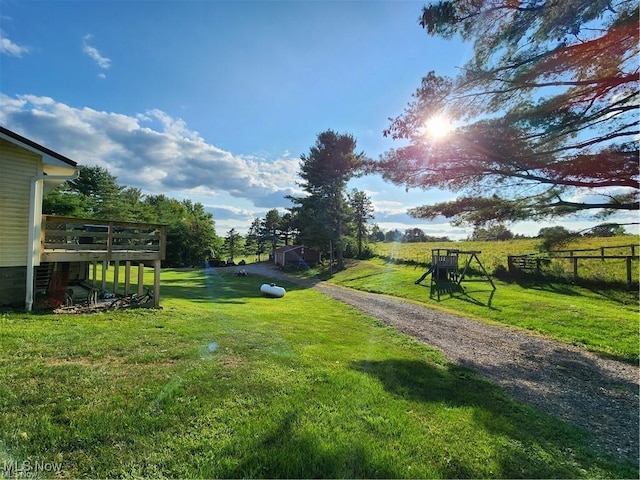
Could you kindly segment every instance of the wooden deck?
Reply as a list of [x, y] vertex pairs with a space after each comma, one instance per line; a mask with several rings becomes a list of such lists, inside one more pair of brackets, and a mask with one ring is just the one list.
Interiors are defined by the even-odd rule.
[[[94, 219], [83, 219], [44, 215], [42, 219], [40, 262], [45, 263], [85, 262], [93, 265], [93, 286], [101, 285], [102, 290], [106, 290], [107, 282], [106, 273], [110, 262], [114, 264], [112, 292], [119, 293], [119, 266], [122, 261], [125, 266], [124, 291], [125, 296], [130, 294], [131, 266], [136, 266], [138, 275], [137, 288], [138, 295], [142, 295], [144, 286], [144, 266], [150, 266], [154, 268], [153, 305], [159, 308], [160, 294], [160, 280], [161, 262], [166, 257], [166, 225], [127, 222], [102, 221]], [[97, 278], [97, 263], [102, 263], [102, 280]]]
[[125, 261], [151, 263], [155, 260], [163, 260], [166, 255], [166, 225], [125, 222], [102, 221], [93, 219], [83, 219], [45, 215], [42, 219], [41, 242], [41, 262], [110, 261]]

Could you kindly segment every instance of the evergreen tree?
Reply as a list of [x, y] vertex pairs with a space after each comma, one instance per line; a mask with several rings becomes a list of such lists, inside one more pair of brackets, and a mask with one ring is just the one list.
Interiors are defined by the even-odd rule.
[[297, 220], [292, 212], [288, 212], [283, 214], [280, 220], [279, 231], [279, 237], [283, 240], [285, 245], [288, 245], [293, 242], [298, 232], [297, 229]]
[[121, 197], [121, 193], [126, 187], [118, 185], [117, 178], [104, 168], [99, 166], [79, 166], [79, 177], [68, 182], [71, 189], [79, 194], [81, 203], [86, 206], [86, 211], [91, 218], [97, 218], [118, 221], [116, 220], [126, 221], [128, 206]]
[[353, 189], [348, 196], [350, 205], [352, 212], [357, 244], [357, 254], [359, 258], [362, 254], [362, 250], [363, 242], [367, 239], [368, 231], [367, 221], [373, 218], [373, 206], [370, 198], [365, 192]]
[[271, 244], [271, 255], [273, 256], [278, 243], [278, 238], [281, 220], [280, 215], [277, 209], [270, 209], [267, 213], [261, 224], [261, 236]]
[[265, 242], [260, 233], [261, 229], [261, 218], [256, 218], [252, 223], [245, 237], [244, 252], [246, 256], [256, 255], [259, 263], [261, 260], [261, 255], [265, 253]]
[[331, 244], [337, 255], [338, 270], [344, 268], [345, 233], [349, 222], [349, 207], [345, 197], [346, 184], [361, 166], [364, 153], [355, 154], [356, 142], [354, 137], [348, 134], [340, 134], [330, 130], [319, 133], [315, 144], [310, 150], [309, 155], [301, 155], [302, 163], [299, 175], [303, 181], [300, 185], [308, 196], [302, 197], [289, 197], [296, 205], [292, 210], [297, 215], [300, 237], [304, 244], [319, 250], [326, 250]]
[[241, 235], [233, 227], [226, 235], [224, 241], [223, 248], [228, 258], [233, 263], [235, 256], [241, 253], [243, 248], [243, 239]]

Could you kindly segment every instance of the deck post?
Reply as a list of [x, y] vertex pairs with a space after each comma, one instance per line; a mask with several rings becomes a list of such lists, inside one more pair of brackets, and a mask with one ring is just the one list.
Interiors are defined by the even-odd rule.
[[154, 307], [157, 308], [160, 306], [160, 280], [161, 264], [161, 260], [157, 259], [159, 260], [154, 260], [154, 280], [153, 297]]
[[114, 264], [114, 270], [113, 293], [117, 295], [119, 288], [119, 269], [120, 261], [115, 259]]
[[166, 236], [167, 226], [165, 225], [161, 225], [160, 228], [159, 234], [160, 236], [158, 250], [159, 248], [159, 258], [163, 260], [166, 256]]
[[125, 263], [125, 277], [124, 296], [128, 296], [130, 292], [130, 277], [131, 261], [127, 260]]
[[144, 263], [139, 263], [138, 266], [138, 275], [137, 294], [141, 296], [144, 292]]
[[[155, 267], [153, 289], [157, 297], [155, 303], [159, 306], [161, 261], [166, 257], [166, 225], [131, 222], [120, 222], [64, 217], [42, 216], [43, 227], [37, 229], [40, 237], [41, 261], [52, 263], [82, 262], [86, 264], [86, 278], [93, 274], [91, 284], [93, 288], [107, 291], [108, 266], [112, 263], [115, 269], [112, 278], [114, 294], [130, 295], [136, 290], [131, 283], [136, 281], [131, 268], [138, 266], [138, 294], [143, 295], [145, 291], [144, 276], [144, 267]], [[120, 274], [119, 267], [124, 264], [124, 282]], [[25, 294], [25, 306], [28, 307], [29, 301]], [[98, 265], [101, 265], [101, 278], [98, 270]], [[33, 231], [34, 242], [37, 237]], [[37, 258], [33, 258], [35, 267]], [[120, 283], [124, 283], [124, 287], [120, 288]]]
[[109, 262], [105, 260], [105, 261], [102, 262], [102, 279], [101, 288], [104, 292], [106, 289], [106, 279], [108, 266]]

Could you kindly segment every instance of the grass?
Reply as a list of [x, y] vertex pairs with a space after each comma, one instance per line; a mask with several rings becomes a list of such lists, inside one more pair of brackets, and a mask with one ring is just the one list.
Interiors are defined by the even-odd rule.
[[437, 352], [347, 306], [327, 299], [317, 292], [288, 284], [284, 299], [267, 299], [258, 294], [262, 278], [209, 274], [199, 271], [164, 271], [163, 276], [163, 310], [118, 311], [90, 315], [4, 314], [0, 319], [0, 452], [4, 476], [17, 476], [15, 468], [41, 466], [40, 476], [55, 476], [43, 467], [55, 468], [57, 477], [182, 477], [187, 478], [292, 477], [447, 478], [456, 477], [638, 477], [637, 465], [607, 457], [589, 447], [590, 433], [509, 399], [500, 389], [475, 377], [469, 370], [450, 364]]
[[462, 283], [463, 291], [451, 288], [431, 293], [429, 276], [420, 286], [413, 283], [424, 272], [424, 268], [386, 262], [380, 258], [369, 261], [354, 262], [345, 270], [334, 275], [330, 282], [356, 289], [395, 296], [460, 313], [482, 320], [525, 329], [568, 343], [582, 346], [592, 351], [622, 360], [636, 363], [640, 357], [639, 346], [638, 299], [637, 292], [624, 290], [588, 289], [574, 285], [542, 282], [509, 283], [493, 279], [497, 288], [494, 292], [491, 285], [480, 277], [474, 277]]

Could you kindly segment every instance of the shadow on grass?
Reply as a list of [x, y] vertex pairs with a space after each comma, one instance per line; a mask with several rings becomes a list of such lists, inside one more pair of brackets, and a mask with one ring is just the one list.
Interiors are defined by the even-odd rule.
[[[585, 476], [584, 468], [611, 472], [624, 477], [637, 474], [631, 462], [617, 463], [597, 454], [588, 444], [589, 437], [586, 431], [557, 419], [541, 411], [509, 399], [500, 388], [478, 378], [467, 368], [451, 364], [446, 368], [437, 368], [425, 362], [417, 360], [392, 359], [381, 361], [359, 361], [351, 363], [351, 368], [378, 379], [387, 391], [398, 396], [422, 402], [441, 403], [451, 407], [474, 407], [474, 420], [499, 437], [508, 439], [495, 454], [501, 461], [500, 476], [510, 478], [533, 477], [550, 478], [554, 477], [573, 478]], [[479, 473], [459, 459], [454, 465], [448, 465], [441, 475], [446, 478], [477, 477]], [[541, 448], [545, 453], [541, 455], [530, 455]]]
[[502, 281], [509, 284], [516, 284], [524, 289], [529, 289], [545, 291], [570, 296], [585, 296], [581, 290], [587, 290], [606, 299], [622, 304], [637, 303], [638, 284], [636, 283], [629, 285], [619, 282], [606, 282], [595, 280], [580, 279], [576, 282], [569, 279], [558, 277], [549, 277], [529, 275], [512, 276], [508, 274], [495, 276]]
[[365, 441], [354, 437], [347, 445], [336, 442], [321, 442], [315, 435], [302, 431], [299, 427], [298, 414], [290, 412], [273, 428], [260, 438], [247, 450], [239, 464], [223, 472], [220, 478], [397, 478], [398, 474], [388, 467], [372, 461]]
[[474, 304], [480, 306], [485, 306], [493, 310], [499, 310], [492, 306], [493, 299], [496, 291], [495, 289], [487, 290], [477, 289], [479, 290], [470, 290], [468, 284], [479, 283], [486, 283], [486, 281], [478, 280], [465, 280], [466, 285], [460, 285], [454, 282], [446, 281], [440, 281], [430, 285], [418, 284], [423, 287], [430, 289], [430, 298], [439, 302], [442, 302], [442, 296], [446, 296]]
[[551, 292], [551, 293], [563, 295], [568, 296], [583, 296], [579, 291], [577, 291], [573, 285], [567, 284], [558, 283], [542, 281], [518, 281], [517, 284], [521, 287], [525, 289], [531, 289]]

